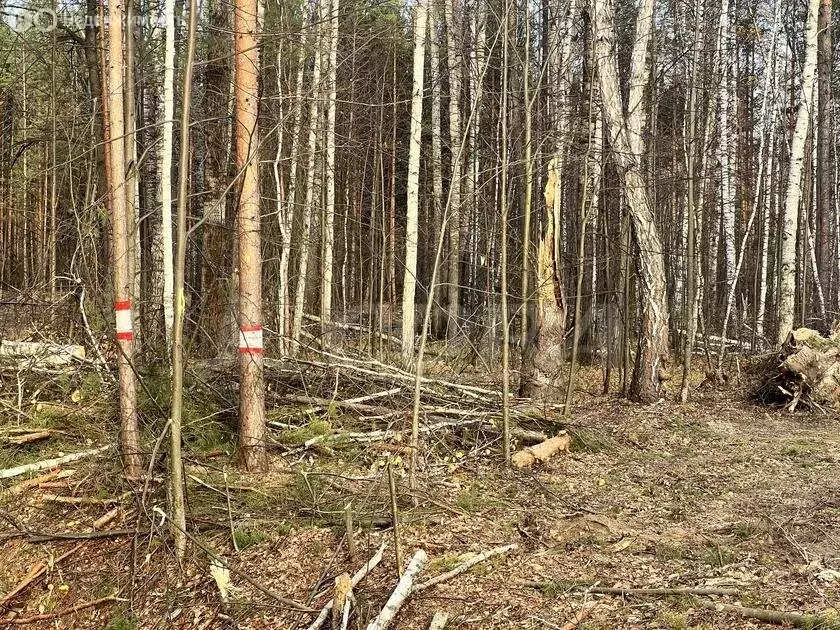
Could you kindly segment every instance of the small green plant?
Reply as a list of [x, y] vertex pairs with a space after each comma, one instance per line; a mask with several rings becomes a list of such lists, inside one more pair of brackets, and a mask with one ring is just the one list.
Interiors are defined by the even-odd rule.
[[301, 427], [284, 431], [281, 437], [281, 442], [290, 445], [301, 445], [313, 438], [324, 435], [329, 435], [332, 431], [332, 426], [328, 421], [322, 420], [314, 420]]
[[258, 530], [241, 527], [237, 527], [234, 531], [234, 539], [239, 550], [243, 550], [258, 544], [269, 538], [266, 534]]
[[664, 610], [659, 612], [658, 616], [661, 622], [668, 628], [672, 630], [687, 630], [689, 627], [688, 619], [685, 613], [672, 610]]
[[700, 559], [702, 563], [715, 567], [723, 567], [734, 563], [737, 558], [735, 552], [725, 547], [717, 545], [709, 545], [702, 553]]
[[111, 619], [107, 626], [108, 630], [137, 630], [138, 624], [136, 620], [128, 616], [124, 613], [120, 613], [119, 615]]

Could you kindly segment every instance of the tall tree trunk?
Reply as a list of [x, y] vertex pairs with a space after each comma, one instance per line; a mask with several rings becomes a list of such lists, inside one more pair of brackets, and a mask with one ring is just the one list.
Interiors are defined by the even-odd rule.
[[806, 39], [802, 83], [802, 99], [798, 107], [795, 127], [791, 145], [790, 160], [785, 202], [782, 215], [782, 220], [779, 299], [779, 324], [777, 332], [777, 344], [782, 345], [793, 328], [796, 281], [796, 255], [797, 233], [799, 222], [799, 207], [802, 195], [802, 182], [804, 170], [805, 147], [808, 131], [811, 107], [813, 100], [818, 42], [818, 16], [821, 0], [809, 0], [806, 21]]
[[[730, 0], [722, 0], [719, 26], [722, 55], [719, 95], [720, 127], [720, 138], [718, 154], [718, 161], [720, 165], [720, 202], [724, 243], [726, 278], [727, 309], [731, 311], [734, 307], [736, 274], [735, 269], [736, 264], [735, 227], [736, 203], [734, 181], [736, 148], [733, 139], [732, 126], [737, 123], [733, 111], [737, 95], [733, 93], [732, 78], [733, 69], [731, 61], [733, 52], [732, 47], [733, 32], [731, 23]], [[726, 337], [727, 332], [724, 328], [722, 336]]]
[[185, 281], [187, 238], [187, 219], [190, 173], [190, 154], [188, 150], [190, 137], [190, 115], [197, 18], [197, 0], [190, 0], [187, 36], [187, 47], [183, 83], [183, 102], [181, 114], [180, 143], [182, 148], [178, 176], [177, 239], [174, 273], [174, 289], [176, 298], [174, 308], [174, 323], [172, 341], [172, 377], [170, 453], [169, 459], [172, 508], [171, 512], [173, 540], [178, 560], [182, 561], [186, 548], [186, 520], [183, 471], [183, 463], [181, 454], [184, 362], [183, 341], [185, 310]]
[[827, 290], [830, 297], [832, 286], [828, 281], [831, 276], [833, 211], [835, 163], [832, 148], [834, 126], [833, 122], [831, 77], [833, 68], [832, 15], [832, 0], [821, 0], [818, 23], [818, 98], [817, 121], [817, 207], [819, 243], [818, 250], [819, 274], [823, 282], [828, 282]]
[[614, 48], [614, 10], [612, 0], [594, 0], [595, 47], [603, 110], [613, 151], [613, 160], [622, 179], [633, 225], [633, 234], [637, 249], [637, 269], [640, 281], [640, 297], [642, 304], [642, 325], [629, 397], [640, 402], [654, 403], [661, 395], [663, 379], [667, 378], [668, 342], [668, 318], [663, 250], [642, 172], [641, 159], [643, 149], [642, 126], [645, 117], [643, 99], [654, 1], [644, 0], [638, 18], [632, 58], [630, 85], [626, 122], [622, 113], [621, 94]]
[[[418, 221], [419, 209], [419, 185], [425, 53], [425, 45], [428, 15], [428, 0], [419, 0], [415, 6], [414, 27], [413, 77], [410, 129], [407, 191], [406, 230], [406, 259], [403, 285], [402, 306], [402, 363], [406, 369], [410, 368], [414, 360], [415, 298], [417, 275]], [[433, 293], [434, 287], [430, 287]]]
[[127, 478], [138, 479], [142, 468], [136, 400], [136, 383], [133, 362], [134, 352], [132, 306], [130, 300], [132, 281], [130, 275], [128, 237], [129, 218], [127, 214], [125, 165], [123, 83], [124, 79], [123, 40], [123, 5], [121, 0], [109, 0], [109, 54], [108, 73], [110, 89], [109, 117], [110, 137], [110, 152], [109, 191], [111, 199], [115, 310], [119, 347], [119, 382], [121, 441], [124, 471]]
[[240, 336], [239, 346], [240, 398], [238, 460], [248, 471], [262, 471], [267, 469], [265, 446], [265, 414], [264, 401], [260, 231], [259, 159], [258, 154], [259, 140], [257, 120], [259, 100], [258, 95], [259, 64], [257, 10], [257, 0], [236, 0], [234, 11], [236, 120], [235, 125], [237, 172], [241, 174], [241, 189], [238, 208], [237, 234], [239, 243], [239, 296]]
[[[172, 217], [172, 174], [175, 86], [175, 0], [165, 0], [164, 8], [165, 30], [163, 95], [162, 145], [160, 156], [160, 197], [162, 217], [160, 224], [161, 233], [158, 240], [162, 251], [161, 258], [163, 274], [162, 306], [164, 315], [164, 330], [167, 346], [171, 347], [172, 331], [174, 323], [174, 276]], [[182, 146], [182, 151], [188, 150]]]
[[327, 19], [327, 0], [318, 0], [318, 17], [315, 21], [315, 39], [313, 71], [311, 88], [312, 94], [309, 107], [305, 201], [303, 205], [303, 223], [299, 253], [299, 261], [293, 318], [292, 339], [295, 350], [299, 349], [305, 304], [308, 267], [311, 245], [313, 205], [316, 199], [315, 193], [316, 181], [315, 175], [317, 142], [321, 129], [321, 98], [323, 90], [321, 79], [323, 57], [324, 25]]
[[458, 24], [459, 20], [454, 5], [457, 0], [443, 0], [447, 39], [447, 57], [449, 84], [449, 129], [451, 168], [450, 191], [446, 205], [445, 226], [448, 231], [449, 251], [447, 303], [447, 338], [452, 339], [460, 333], [460, 300], [461, 290], [460, 269], [461, 247], [461, 222], [462, 138], [460, 110], [461, 78], [462, 70]]
[[321, 301], [322, 342], [329, 347], [331, 339], [329, 332], [331, 322], [334, 245], [335, 196], [336, 112], [336, 94], [337, 54], [339, 39], [339, 0], [333, 0], [330, 17], [330, 46], [329, 50], [327, 88], [328, 96], [326, 118], [326, 163], [325, 174], [326, 194], [323, 231]]

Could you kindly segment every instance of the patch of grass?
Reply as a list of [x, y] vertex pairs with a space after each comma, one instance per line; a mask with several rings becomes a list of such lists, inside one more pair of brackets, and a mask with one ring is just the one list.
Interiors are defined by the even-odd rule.
[[456, 499], [455, 504], [458, 508], [468, 513], [477, 513], [488, 506], [488, 495], [476, 484], [474, 484], [466, 489], [461, 491]]
[[239, 549], [244, 550], [268, 539], [268, 535], [259, 530], [241, 527], [237, 527], [234, 531], [234, 538]]
[[122, 614], [112, 619], [107, 626], [108, 630], [135, 630], [139, 627], [137, 621]]
[[752, 538], [758, 534], [758, 528], [752, 523], [744, 521], [735, 523], [732, 527], [732, 535], [739, 540], [744, 541]]
[[671, 610], [661, 610], [657, 616], [658, 620], [667, 628], [674, 630], [688, 630], [689, 626], [687, 615], [683, 612]]
[[608, 452], [614, 449], [614, 444], [605, 438], [602, 432], [589, 429], [581, 428], [574, 429], [570, 428], [568, 432], [572, 439], [570, 450], [573, 452], [584, 452], [595, 453]]
[[717, 545], [709, 545], [702, 552], [700, 559], [703, 564], [709, 565], [715, 567], [723, 567], [734, 563], [737, 558], [737, 554], [726, 547]]
[[685, 549], [679, 545], [667, 542], [657, 542], [654, 547], [653, 552], [656, 557], [661, 560], [683, 560], [686, 556]]

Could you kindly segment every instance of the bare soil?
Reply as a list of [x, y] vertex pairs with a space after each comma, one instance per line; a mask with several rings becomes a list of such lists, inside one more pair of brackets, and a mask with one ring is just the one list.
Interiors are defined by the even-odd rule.
[[[564, 425], [574, 438], [570, 451], [531, 471], [500, 467], [498, 437], [475, 429], [435, 434], [426, 443], [418, 493], [411, 495], [398, 458], [396, 462], [405, 560], [419, 547], [431, 558], [426, 578], [455, 567], [464, 555], [511, 543], [519, 548], [411, 598], [399, 615], [397, 628], [426, 628], [435, 611], [447, 611], [451, 628], [559, 628], [592, 602], [591, 612], [578, 628], [759, 628], [763, 623], [701, 608], [694, 597], [619, 597], [589, 594], [576, 586], [662, 587], [705, 586], [737, 588], [741, 594], [703, 599], [782, 611], [837, 613], [840, 594], [840, 419], [829, 413], [787, 413], [732, 400], [732, 392], [714, 392], [685, 406], [666, 401], [643, 408], [612, 397], [588, 397]], [[362, 628], [378, 612], [397, 580], [384, 462], [388, 455], [406, 457], [399, 444], [343, 445], [306, 451], [279, 445], [273, 452], [271, 473], [260, 476], [238, 474], [228, 453], [207, 452], [188, 461], [191, 534], [195, 542], [182, 572], [174, 563], [159, 509], [166, 506], [161, 474], [149, 484], [145, 504], [139, 501], [143, 489], [124, 486], [116, 457], [75, 463], [73, 476], [0, 500], [5, 518], [0, 534], [0, 594], [9, 593], [40, 560], [47, 572], [0, 608], [0, 627], [40, 614], [66, 613], [74, 606], [115, 594], [115, 599], [77, 612], [26, 623], [28, 628], [304, 628], [316, 615], [293, 611], [244, 579], [242, 572], [266, 590], [319, 609], [329, 598], [335, 575], [355, 572], [384, 540], [388, 542], [383, 563], [354, 591], [358, 603], [350, 628]], [[45, 500], [46, 493], [104, 499], [129, 491], [136, 493], [122, 502], [120, 515], [104, 529], [140, 531], [104, 539], [31, 542], [11, 521], [33, 532], [84, 532], [110, 508], [106, 505], [64, 505]], [[228, 601], [224, 603], [209, 570], [209, 550], [228, 559], [234, 568]], [[341, 512], [352, 501], [356, 522], [356, 557], [347, 558]], [[56, 456], [56, 444], [45, 443], [15, 453], [18, 459]], [[65, 453], [89, 447], [79, 440], [59, 445]], [[525, 580], [551, 583], [542, 590], [522, 584]], [[54, 560], [79, 544], [80, 548], [58, 564]], [[231, 527], [241, 551], [232, 549]], [[7, 489], [24, 478], [3, 481]]]

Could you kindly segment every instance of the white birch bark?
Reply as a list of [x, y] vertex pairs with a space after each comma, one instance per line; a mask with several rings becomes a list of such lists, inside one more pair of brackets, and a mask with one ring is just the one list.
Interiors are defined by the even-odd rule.
[[[292, 239], [292, 228], [294, 216], [298, 177], [297, 173], [300, 159], [300, 136], [302, 124], [304, 73], [307, 55], [305, 48], [308, 30], [306, 16], [302, 20], [298, 63], [296, 71], [295, 97], [292, 107], [292, 140], [289, 163], [289, 182], [285, 203], [285, 207], [281, 208], [281, 197], [278, 193], [278, 220], [283, 243], [280, 261], [280, 274], [278, 290], [278, 326], [281, 337], [281, 353], [286, 354], [290, 351], [291, 323], [291, 308], [289, 270]], [[279, 172], [275, 176], [279, 181]]]
[[311, 241], [313, 206], [315, 199], [315, 174], [317, 142], [321, 127], [321, 104], [322, 88], [321, 84], [322, 64], [322, 53], [324, 34], [324, 25], [327, 19], [327, 0], [319, 0], [315, 43], [310, 105], [309, 109], [306, 176], [306, 190], [304, 204], [302, 209], [303, 215], [299, 263], [295, 297], [292, 333], [293, 348], [298, 350], [302, 331], [307, 275]]
[[423, 97], [426, 28], [428, 19], [428, 0], [418, 0], [415, 9], [412, 98], [407, 189], [406, 254], [402, 301], [402, 361], [407, 370], [412, 365], [414, 354], [414, 307], [416, 287], [419, 201], [419, 182]]
[[[732, 35], [730, 5], [730, 0], [722, 0], [719, 26], [722, 57], [720, 83], [718, 96], [720, 113], [718, 160], [720, 167], [720, 197], [721, 218], [725, 257], [727, 300], [726, 308], [729, 313], [734, 307], [736, 273], [735, 222], [736, 207], [735, 190], [733, 185], [734, 173], [734, 156], [735, 148], [732, 135], [732, 114], [733, 104], [731, 56], [732, 52]], [[726, 337], [727, 316], [724, 322], [722, 337]]]
[[804, 153], [814, 95], [818, 37], [817, 26], [820, 0], [809, 0], [806, 22], [806, 40], [802, 82], [802, 99], [798, 107], [795, 127], [791, 144], [791, 154], [785, 201], [781, 219], [781, 244], [779, 298], [779, 325], [777, 333], [777, 344], [782, 345], [793, 328], [796, 281], [796, 246], [799, 217], [799, 209], [802, 193], [802, 180], [804, 169]]
[[165, 30], [163, 99], [162, 144], [160, 159], [160, 198], [162, 217], [160, 225], [161, 232], [160, 241], [162, 249], [163, 281], [163, 295], [164, 327], [167, 345], [171, 344], [174, 321], [174, 273], [172, 207], [172, 169], [173, 147], [174, 111], [175, 18], [175, 0], [165, 0], [164, 10]]
[[642, 172], [641, 158], [644, 147], [642, 132], [646, 113], [644, 98], [653, 15], [654, 0], [644, 0], [637, 19], [636, 35], [632, 57], [627, 119], [623, 113], [617, 65], [614, 49], [614, 10], [612, 0], [593, 0], [595, 49], [604, 116], [613, 151], [613, 159], [622, 178], [633, 225], [633, 234], [638, 251], [639, 286], [643, 320], [630, 394], [633, 399], [644, 402], [655, 402], [660, 396], [668, 355], [668, 318], [663, 250]]
[[461, 240], [460, 236], [462, 168], [460, 101], [462, 64], [457, 35], [458, 28], [454, 4], [456, 0], [444, 0], [444, 10], [447, 38], [447, 58], [449, 82], [449, 130], [451, 165], [450, 191], [447, 206], [446, 227], [448, 231], [449, 254], [447, 296], [447, 338], [451, 339], [459, 333], [460, 295], [460, 258]]
[[335, 166], [336, 144], [335, 136], [336, 118], [336, 93], [337, 55], [339, 31], [339, 0], [333, 0], [330, 17], [330, 44], [327, 86], [328, 95], [326, 119], [326, 165], [325, 174], [326, 194], [322, 264], [321, 309], [322, 338], [325, 345], [330, 346], [329, 328], [331, 323], [334, 245], [335, 197]]

